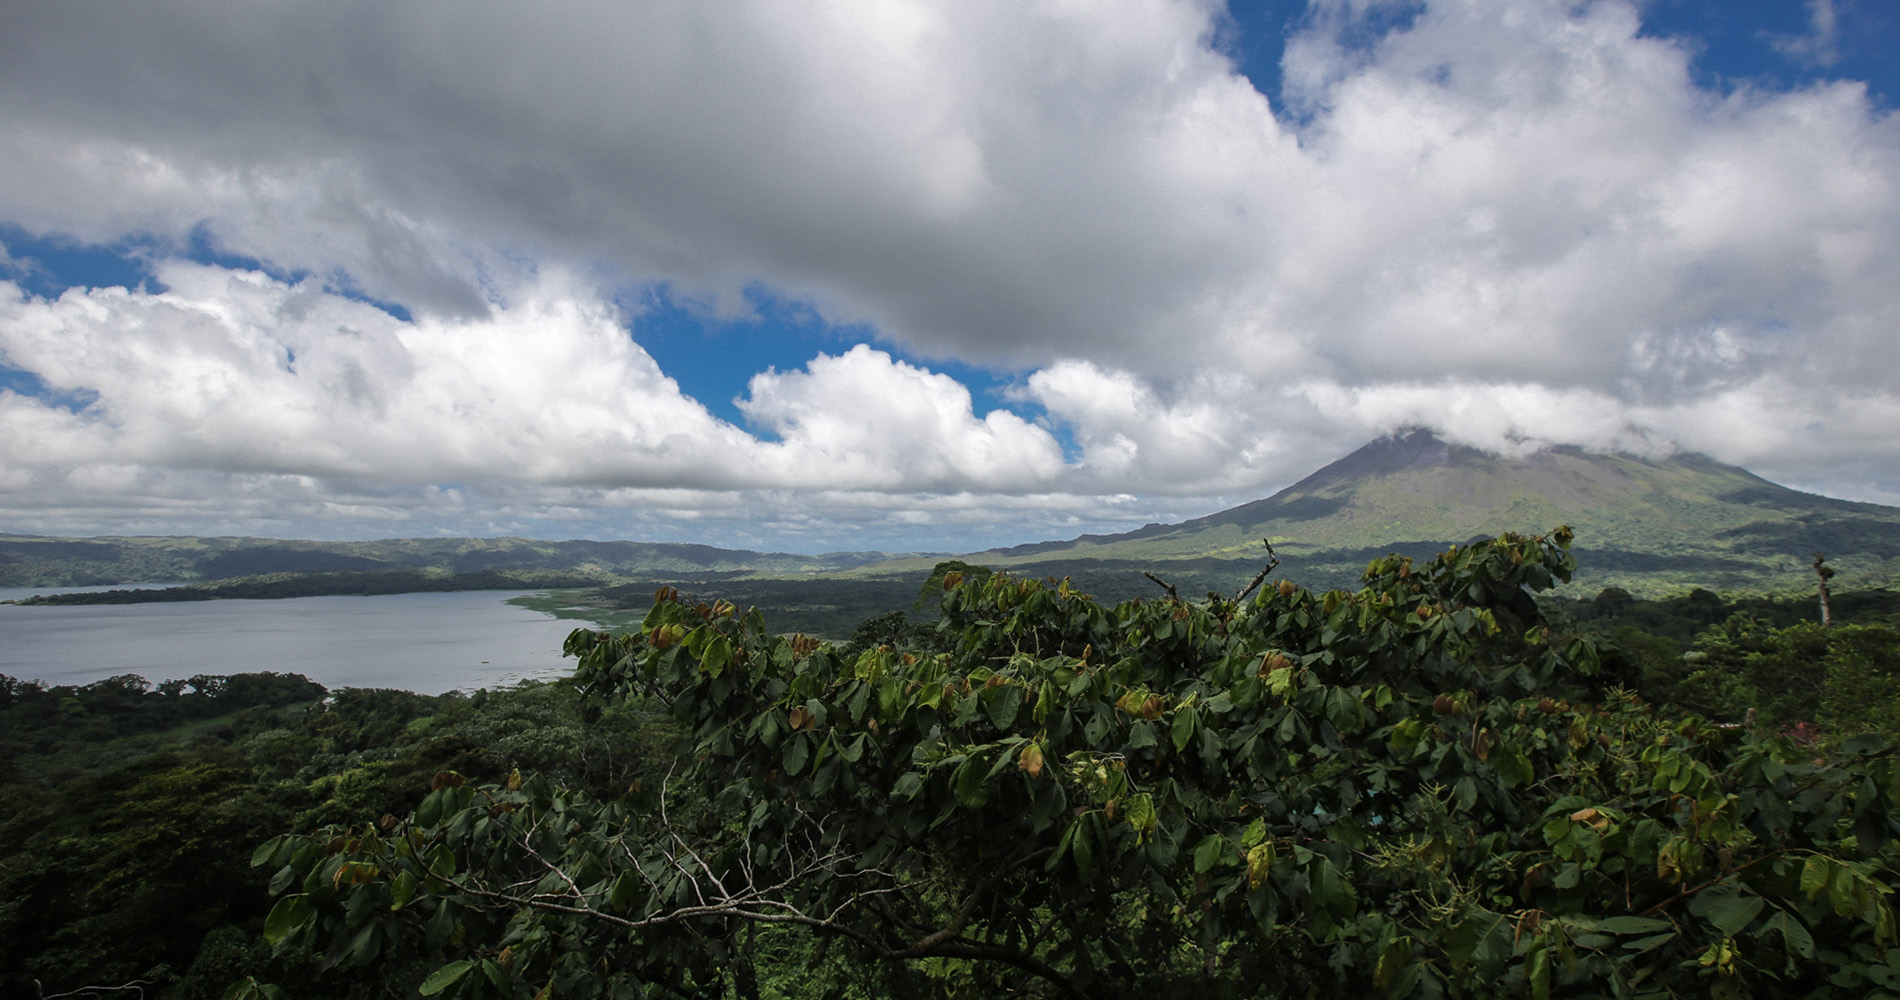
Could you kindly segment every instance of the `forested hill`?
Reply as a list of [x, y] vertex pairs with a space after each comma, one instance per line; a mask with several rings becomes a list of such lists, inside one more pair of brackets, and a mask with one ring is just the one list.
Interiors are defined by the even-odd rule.
[[793, 577], [837, 571], [893, 557], [887, 552], [847, 552], [807, 555], [724, 549], [702, 545], [617, 541], [549, 541], [514, 538], [393, 539], [358, 542], [337, 542], [230, 537], [132, 537], [60, 538], [0, 534], [0, 587], [88, 586], [146, 582], [204, 582], [291, 573], [384, 573], [399, 571], [462, 576], [489, 573], [512, 575], [559, 574], [603, 581], [671, 573], [749, 573]]
[[1695, 453], [1654, 460], [1559, 447], [1514, 460], [1442, 441], [1427, 431], [1415, 430], [1372, 442], [1268, 498], [1174, 525], [1152, 524], [1132, 532], [1026, 545], [965, 556], [966, 561], [1038, 575], [1069, 575], [1102, 589], [1148, 588], [1142, 569], [1170, 577], [1186, 592], [1235, 589], [1266, 559], [1261, 539], [1270, 538], [1284, 564], [1275, 572], [1311, 585], [1350, 586], [1372, 558], [1394, 551], [1422, 557], [1454, 544], [1509, 531], [1542, 532], [1565, 523], [1575, 528], [1580, 590], [1617, 585], [1636, 593], [1657, 595], [1698, 586], [1721, 590], [1776, 591], [1812, 585], [1812, 557], [1819, 551], [1852, 585], [1883, 585], [1900, 573], [1900, 509], [1801, 493]]

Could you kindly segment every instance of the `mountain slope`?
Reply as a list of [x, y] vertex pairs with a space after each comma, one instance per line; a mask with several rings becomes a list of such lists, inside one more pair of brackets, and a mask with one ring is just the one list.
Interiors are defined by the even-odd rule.
[[1330, 585], [1350, 583], [1369, 558], [1392, 550], [1422, 556], [1471, 538], [1505, 531], [1542, 532], [1566, 523], [1576, 529], [1580, 588], [1619, 585], [1640, 593], [1657, 593], [1692, 585], [1723, 589], [1778, 590], [1808, 585], [1813, 552], [1825, 552], [1848, 584], [1881, 581], [1900, 571], [1900, 509], [1804, 494], [1700, 455], [1687, 454], [1661, 460], [1594, 454], [1563, 446], [1515, 460], [1444, 442], [1425, 431], [1412, 431], [1373, 442], [1270, 497], [1176, 525], [1152, 525], [1127, 533], [1021, 546], [967, 556], [969, 561], [1041, 573], [1056, 569], [1095, 580], [1107, 572], [1149, 569], [1231, 591], [1265, 558], [1260, 540], [1269, 537], [1284, 561], [1279, 572]]

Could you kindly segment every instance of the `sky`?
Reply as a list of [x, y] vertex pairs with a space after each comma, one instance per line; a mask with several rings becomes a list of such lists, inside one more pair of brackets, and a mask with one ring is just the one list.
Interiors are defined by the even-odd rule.
[[1311, 0], [761, 0], [327, 0], [12, 0], [0, 21], [0, 532], [358, 538], [457, 535], [643, 539], [786, 551], [962, 551], [1182, 520], [1265, 496], [1378, 436], [1413, 426], [1507, 455], [1560, 444], [1654, 456], [1692, 450], [1828, 496], [1900, 505], [1900, 5], [1887, 0]]

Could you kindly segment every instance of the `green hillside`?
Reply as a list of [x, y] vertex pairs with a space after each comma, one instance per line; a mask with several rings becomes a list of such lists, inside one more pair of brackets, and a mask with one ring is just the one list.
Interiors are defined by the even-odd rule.
[[[1174, 525], [1151, 525], [1131, 532], [1019, 546], [965, 556], [971, 562], [1041, 575], [1068, 575], [1103, 593], [1156, 592], [1141, 571], [1153, 571], [1188, 592], [1238, 589], [1264, 561], [1263, 539], [1270, 539], [1283, 562], [1276, 573], [1310, 585], [1345, 585], [1355, 580], [1369, 559], [1393, 551], [1425, 557], [1455, 543], [1505, 531], [1542, 532], [1564, 523], [1576, 528], [1580, 572], [1573, 591], [1617, 585], [1640, 595], [1659, 595], [1693, 586], [1736, 591], [1780, 591], [1809, 586], [1813, 553], [1824, 552], [1846, 586], [1884, 583], [1900, 572], [1900, 509], [1837, 500], [1787, 489], [1743, 470], [1693, 453], [1656, 461], [1559, 447], [1517, 460], [1443, 442], [1428, 432], [1414, 431], [1373, 442], [1266, 499]], [[861, 573], [918, 572], [926, 561], [914, 560], [866, 566]]]
[[[1143, 571], [1155, 572], [1187, 594], [1237, 590], [1262, 566], [1268, 537], [1282, 561], [1275, 574], [1317, 587], [1351, 586], [1370, 559], [1393, 551], [1428, 557], [1455, 543], [1506, 531], [1537, 532], [1571, 524], [1581, 568], [1573, 594], [1618, 585], [1639, 596], [1660, 596], [1697, 587], [1734, 592], [1790, 592], [1811, 587], [1813, 553], [1825, 552], [1842, 588], [1885, 585], [1900, 575], [1900, 508], [1836, 500], [1789, 489], [1694, 453], [1658, 460], [1556, 448], [1521, 459], [1502, 458], [1415, 431], [1373, 442], [1268, 498], [1181, 523], [973, 553], [965, 561], [1040, 576], [1067, 576], [1106, 599], [1159, 592]], [[283, 574], [382, 575], [403, 572], [446, 576], [558, 574], [615, 583], [654, 581], [688, 585], [746, 580], [771, 590], [787, 606], [811, 603], [784, 589], [809, 582], [921, 581], [943, 556], [856, 552], [801, 555], [664, 543], [453, 538], [334, 542], [182, 537], [67, 539], [0, 534], [0, 587], [26, 587], [168, 581], [205, 582]], [[844, 599], [836, 614], [881, 611]]]
[[709, 572], [763, 575], [790, 578], [837, 571], [891, 557], [888, 553], [831, 553], [818, 556], [723, 549], [704, 545], [611, 541], [549, 541], [514, 538], [391, 539], [360, 542], [336, 542], [229, 537], [132, 537], [58, 538], [0, 534], [0, 587], [86, 586], [149, 582], [208, 582], [289, 573], [374, 573], [406, 571], [461, 575], [494, 573], [578, 575], [608, 581], [642, 576]]

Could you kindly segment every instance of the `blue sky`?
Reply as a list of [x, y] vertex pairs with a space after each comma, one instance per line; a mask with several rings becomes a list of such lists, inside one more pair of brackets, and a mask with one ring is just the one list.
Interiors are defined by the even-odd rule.
[[1900, 258], [1900, 127], [1893, 116], [1900, 10], [1873, 0], [1726, 4], [1707, 0], [1234, 3], [1117, 0], [1089, 9], [1010, 3], [571, 6], [529, 19], [508, 4], [340, 3], [322, 10], [232, 10], [210, 1], [177, 5], [27, 3], [0, 80], [0, 122], [18, 150], [0, 170], [0, 532], [238, 534], [315, 537], [480, 534], [653, 538], [759, 548], [959, 551], [1191, 517], [1262, 496], [1381, 433], [1412, 424], [1507, 453], [1560, 443], [1655, 454], [1697, 449], [1809, 490], [1900, 502], [1895, 267]]

